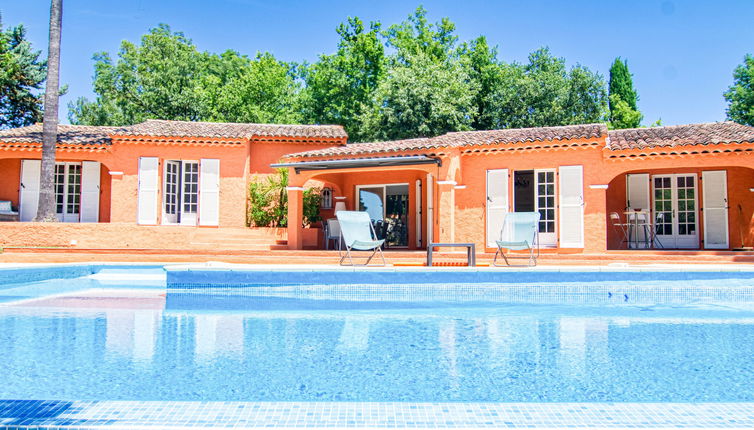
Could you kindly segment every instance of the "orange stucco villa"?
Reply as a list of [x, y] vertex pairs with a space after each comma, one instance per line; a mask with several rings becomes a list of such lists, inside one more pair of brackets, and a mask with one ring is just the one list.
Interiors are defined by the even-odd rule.
[[[289, 220], [303, 219], [303, 190], [311, 185], [324, 188], [322, 218], [332, 217], [336, 206], [368, 212], [392, 249], [423, 249], [431, 242], [472, 242], [481, 250], [492, 251], [506, 211], [540, 211], [540, 245], [562, 253], [597, 253], [629, 247], [661, 247], [665, 249], [729, 250], [754, 244], [754, 128], [730, 122], [710, 123], [610, 131], [602, 124], [449, 133], [441, 136], [387, 142], [348, 144], [346, 131], [339, 126], [234, 124], [151, 120], [128, 127], [60, 126], [56, 174], [59, 225], [54, 229], [88, 229], [90, 240], [148, 248], [181, 241], [181, 235], [217, 234], [224, 229], [245, 229], [248, 184], [259, 175], [271, 173], [274, 166], [289, 168]], [[45, 246], [45, 241], [27, 232], [37, 206], [42, 125], [0, 131], [0, 200], [10, 201], [21, 222], [0, 222], [1, 242], [9, 237]], [[629, 242], [613, 222], [627, 223], [633, 212], [644, 213], [655, 225], [656, 241], [644, 240], [640, 231]], [[300, 222], [288, 222], [287, 247], [295, 250], [313, 245]]]

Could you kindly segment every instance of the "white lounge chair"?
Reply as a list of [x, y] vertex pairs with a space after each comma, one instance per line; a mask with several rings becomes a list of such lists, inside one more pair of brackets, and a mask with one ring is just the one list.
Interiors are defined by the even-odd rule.
[[379, 253], [382, 259], [381, 267], [386, 265], [385, 259], [381, 249], [385, 239], [378, 240], [376, 235], [368, 212], [352, 211], [340, 211], [336, 214], [341, 231], [342, 243], [345, 247], [345, 252], [339, 249], [340, 259], [339, 265], [349, 265], [344, 263], [347, 258], [351, 266], [357, 266], [353, 261], [352, 251], [373, 251], [364, 264], [358, 264], [358, 266], [367, 266], [374, 256]]
[[[539, 255], [539, 246], [538, 233], [540, 216], [540, 212], [512, 212], [506, 214], [501, 231], [500, 240], [496, 241], [497, 249], [493, 262], [493, 266], [503, 266], [497, 264], [498, 254], [502, 255], [506, 265], [511, 266], [509, 259], [529, 259], [528, 266], [536, 266], [536, 261]], [[519, 256], [507, 255], [503, 249], [511, 251], [529, 250], [528, 256]], [[536, 256], [533, 250], [536, 244]]]

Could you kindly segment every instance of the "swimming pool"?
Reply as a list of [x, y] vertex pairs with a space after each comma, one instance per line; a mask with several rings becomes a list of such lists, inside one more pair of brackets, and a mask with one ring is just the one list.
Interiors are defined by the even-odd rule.
[[0, 291], [0, 366], [0, 399], [26, 399], [62, 401], [399, 402], [478, 404], [483, 402], [539, 404], [546, 403], [669, 402], [681, 404], [704, 402], [754, 402], [754, 281], [749, 274], [700, 275], [698, 279], [675, 281], [666, 273], [652, 283], [615, 276], [596, 285], [561, 275], [536, 285], [512, 285], [507, 282], [476, 284], [316, 284], [264, 285], [170, 285], [161, 267], [118, 268], [99, 267], [88, 273], [69, 273], [70, 278], [5, 284]]

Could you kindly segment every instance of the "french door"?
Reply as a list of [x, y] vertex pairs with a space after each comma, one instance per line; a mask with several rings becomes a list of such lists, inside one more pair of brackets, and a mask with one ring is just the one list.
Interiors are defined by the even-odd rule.
[[541, 246], [553, 246], [557, 245], [555, 190], [555, 170], [526, 170], [514, 172], [514, 196], [513, 200], [514, 212], [540, 212], [539, 232], [538, 239]]
[[409, 184], [391, 184], [389, 185], [369, 185], [357, 187], [359, 210], [367, 212], [370, 216], [378, 239], [384, 239], [387, 245], [393, 247], [408, 247], [409, 215]]
[[540, 213], [539, 232], [539, 240], [542, 245], [555, 245], [557, 242], [557, 236], [555, 228], [556, 224], [555, 187], [555, 170], [535, 170], [536, 194], [536, 203], [535, 210]]
[[664, 248], [697, 248], [699, 244], [698, 221], [698, 196], [696, 174], [671, 174], [669, 175], [654, 175], [652, 183], [653, 187], [653, 212], [656, 236]]
[[82, 177], [82, 167], [81, 163], [56, 163], [54, 183], [55, 187], [56, 211], [57, 218], [61, 222], [80, 222], [80, 216], [81, 191]]
[[199, 185], [199, 163], [195, 161], [165, 160], [163, 196], [163, 224], [173, 224], [196, 225], [197, 221]]

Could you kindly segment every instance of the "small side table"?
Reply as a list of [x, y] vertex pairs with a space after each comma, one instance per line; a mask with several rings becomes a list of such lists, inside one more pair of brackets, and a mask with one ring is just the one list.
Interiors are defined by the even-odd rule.
[[18, 222], [19, 220], [19, 213], [17, 212], [4, 211], [0, 211], [0, 222]]
[[428, 267], [432, 266], [432, 255], [434, 248], [441, 247], [465, 247], [467, 250], [467, 263], [469, 267], [476, 267], [475, 254], [475, 243], [429, 243], [427, 247], [427, 265]]

